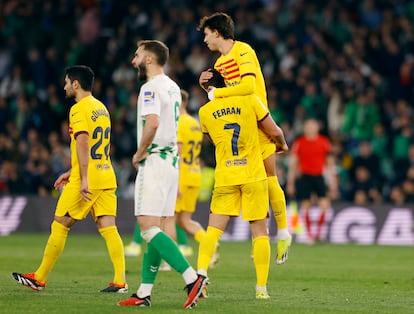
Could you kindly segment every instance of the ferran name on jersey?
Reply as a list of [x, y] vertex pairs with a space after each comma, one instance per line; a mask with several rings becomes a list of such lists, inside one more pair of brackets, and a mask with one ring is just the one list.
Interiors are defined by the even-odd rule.
[[148, 91], [144, 91], [143, 97], [144, 103], [145, 104], [152, 104], [154, 102], [155, 94], [154, 92]]
[[227, 115], [235, 114], [236, 115], [241, 115], [241, 108], [239, 107], [226, 107], [213, 112], [212, 113], [214, 119]]
[[240, 166], [247, 165], [247, 159], [245, 158], [242, 159], [228, 160], [225, 162], [225, 164], [227, 167], [234, 166]]

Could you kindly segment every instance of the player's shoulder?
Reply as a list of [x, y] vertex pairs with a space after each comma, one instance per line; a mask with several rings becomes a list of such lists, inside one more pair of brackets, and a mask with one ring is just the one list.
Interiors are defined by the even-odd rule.
[[144, 83], [141, 88], [142, 90], [161, 91], [173, 89], [180, 91], [180, 88], [178, 84], [171, 78], [167, 75], [163, 74], [164, 75], [158, 75]]
[[211, 100], [206, 103], [199, 108], [199, 116], [200, 120], [211, 111], [215, 111], [217, 109], [215, 109], [220, 102], [219, 99], [221, 98], [217, 98], [212, 100]]
[[239, 48], [248, 48], [253, 49], [251, 45], [246, 42], [242, 41], [236, 40], [234, 43], [235, 46]]
[[161, 86], [162, 84], [159, 80], [155, 78], [156, 79], [149, 80], [146, 82], [141, 86], [141, 90], [154, 90], [158, 88], [158, 86]]
[[242, 53], [254, 51], [254, 50], [251, 45], [247, 43], [242, 41], [235, 41], [234, 46], [235, 50], [238, 52]]
[[99, 107], [103, 107], [103, 109], [107, 109], [106, 108], [102, 102], [98, 99], [91, 95], [86, 97], [85, 97], [80, 101], [75, 104], [71, 107], [71, 111], [88, 111], [95, 108]]

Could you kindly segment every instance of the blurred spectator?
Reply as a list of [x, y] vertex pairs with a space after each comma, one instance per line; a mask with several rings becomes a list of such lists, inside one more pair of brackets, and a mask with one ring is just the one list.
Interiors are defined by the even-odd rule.
[[361, 141], [369, 141], [373, 138], [374, 132], [374, 127], [380, 120], [379, 111], [376, 104], [369, 102], [366, 93], [360, 93], [357, 97], [346, 104], [344, 120], [343, 131], [348, 141], [347, 148], [352, 150], [357, 147], [358, 143]]
[[0, 99], [8, 98], [11, 97], [15, 97], [20, 93], [23, 91], [22, 71], [21, 66], [17, 65], [16, 64], [10, 74], [9, 72], [4, 78], [0, 80], [1, 81], [0, 86]]
[[351, 183], [349, 199], [352, 202], [355, 198], [355, 193], [358, 191], [362, 191], [366, 193], [368, 202], [373, 202], [380, 203], [382, 199], [381, 192], [384, 182], [383, 183], [384, 175], [380, 166], [380, 158], [372, 150], [372, 145], [370, 141], [361, 141], [358, 145], [358, 149], [352, 161], [352, 165], [349, 171], [349, 178]]
[[376, 203], [380, 203], [383, 201], [382, 196], [375, 181], [375, 179], [371, 171], [367, 167], [363, 166], [359, 166], [354, 169], [354, 179], [352, 184], [352, 188], [350, 192], [350, 201], [360, 205], [366, 205], [373, 202]]

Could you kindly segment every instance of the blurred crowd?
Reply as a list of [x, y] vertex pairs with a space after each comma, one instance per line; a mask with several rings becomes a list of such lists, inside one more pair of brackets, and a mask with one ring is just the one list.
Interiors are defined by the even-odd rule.
[[[170, 47], [170, 60], [165, 71], [191, 94], [188, 111], [196, 116], [199, 107], [207, 101], [205, 93], [198, 85], [198, 78], [201, 71], [212, 66], [217, 56], [210, 52], [203, 42], [203, 35], [196, 30], [200, 18], [216, 11], [227, 12], [235, 20], [236, 38], [252, 45], [257, 52], [267, 84], [269, 106], [273, 117], [282, 126], [289, 144], [301, 133], [304, 120], [309, 116], [321, 121], [322, 131], [332, 142], [340, 188], [338, 195], [331, 195], [334, 200], [350, 201], [362, 204], [391, 202], [400, 205], [414, 200], [414, 0], [335, 0], [327, 1], [283, 0], [243, 0], [213, 1], [167, 0], [138, 1], [89, 0], [0, 0], [0, 194], [53, 194], [53, 181], [70, 166], [67, 115], [71, 103], [63, 97], [63, 73], [66, 65], [87, 64], [95, 70], [94, 95], [108, 107], [112, 116], [112, 158], [117, 174], [120, 196], [132, 197], [131, 184], [135, 176], [130, 161], [136, 146], [135, 121], [136, 117], [137, 75], [130, 63], [138, 39], [160, 39]], [[206, 143], [203, 148], [202, 161], [205, 166], [214, 167], [211, 147]], [[289, 154], [278, 159], [280, 182], [284, 183]]]

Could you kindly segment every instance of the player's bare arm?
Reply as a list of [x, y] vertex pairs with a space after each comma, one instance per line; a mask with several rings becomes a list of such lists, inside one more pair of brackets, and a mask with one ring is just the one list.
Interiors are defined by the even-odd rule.
[[89, 191], [88, 180], [88, 176], [89, 154], [89, 136], [87, 133], [78, 134], [76, 138], [76, 148], [80, 172], [81, 181], [80, 192], [82, 199], [86, 200], [86, 201], [90, 200], [89, 194], [90, 196], [91, 192]]
[[285, 140], [284, 135], [282, 130], [275, 122], [269, 113], [264, 119], [259, 122], [259, 126], [261, 130], [263, 130], [268, 136], [276, 145], [276, 152], [279, 153], [283, 153], [287, 151], [288, 151], [288, 146]]

